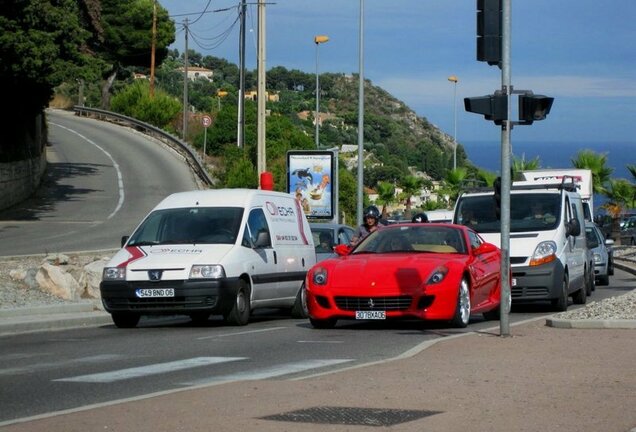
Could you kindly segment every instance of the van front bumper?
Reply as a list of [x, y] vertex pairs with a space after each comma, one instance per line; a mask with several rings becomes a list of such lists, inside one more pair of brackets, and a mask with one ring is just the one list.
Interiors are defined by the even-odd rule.
[[552, 300], [561, 297], [562, 284], [564, 273], [564, 268], [562, 264], [558, 259], [549, 263], [538, 266], [512, 266], [512, 274], [513, 282], [511, 288], [511, 300], [520, 302], [531, 301]]
[[[219, 280], [166, 280], [157, 282], [139, 281], [101, 281], [100, 288], [102, 302], [106, 311], [110, 313], [124, 312], [148, 315], [156, 315], [189, 314], [202, 312], [212, 314], [228, 314], [235, 302], [239, 284], [239, 278], [227, 278]], [[136, 289], [174, 289], [174, 297], [167, 297], [141, 298], [136, 295]]]

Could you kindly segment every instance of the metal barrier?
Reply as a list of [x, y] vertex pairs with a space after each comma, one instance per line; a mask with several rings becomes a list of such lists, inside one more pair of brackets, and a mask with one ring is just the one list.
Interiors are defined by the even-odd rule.
[[152, 137], [160, 140], [182, 155], [188, 164], [202, 181], [208, 186], [212, 186], [214, 182], [205, 169], [203, 162], [198, 154], [190, 145], [178, 138], [154, 126], [124, 115], [100, 109], [81, 106], [74, 106], [75, 113], [79, 116], [89, 116], [100, 120], [113, 121], [123, 123]]

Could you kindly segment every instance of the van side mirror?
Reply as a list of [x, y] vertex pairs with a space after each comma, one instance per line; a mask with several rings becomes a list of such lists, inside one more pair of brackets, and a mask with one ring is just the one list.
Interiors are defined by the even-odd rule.
[[575, 237], [580, 235], [581, 233], [581, 226], [577, 218], [573, 218], [567, 223], [566, 230], [566, 234], [568, 235], [575, 236]]
[[123, 248], [127, 241], [128, 241], [129, 237], [130, 236], [122, 236], [121, 239], [121, 247]]

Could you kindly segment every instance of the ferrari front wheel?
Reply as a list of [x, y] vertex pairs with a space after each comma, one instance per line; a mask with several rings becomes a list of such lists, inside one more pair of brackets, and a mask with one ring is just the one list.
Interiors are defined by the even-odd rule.
[[467, 280], [463, 278], [460, 284], [459, 289], [456, 308], [454, 316], [451, 321], [451, 325], [458, 328], [464, 328], [468, 325], [470, 318], [471, 308], [469, 284]]

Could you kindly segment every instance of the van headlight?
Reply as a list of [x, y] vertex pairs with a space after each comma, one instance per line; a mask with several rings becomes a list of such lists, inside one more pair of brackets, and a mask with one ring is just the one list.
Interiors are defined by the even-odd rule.
[[529, 264], [531, 266], [536, 266], [548, 263], [554, 261], [556, 258], [557, 247], [555, 242], [551, 241], [545, 241], [538, 244], [534, 252]]
[[125, 280], [126, 276], [126, 267], [104, 267], [103, 271], [102, 280], [107, 281], [112, 281]]
[[193, 265], [190, 271], [189, 279], [216, 279], [225, 278], [225, 273], [224, 268], [220, 265]]

